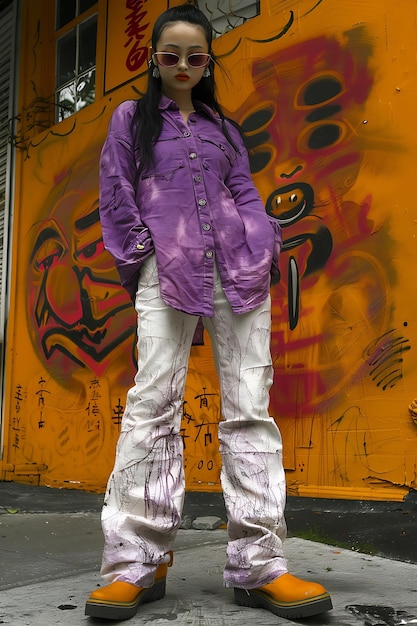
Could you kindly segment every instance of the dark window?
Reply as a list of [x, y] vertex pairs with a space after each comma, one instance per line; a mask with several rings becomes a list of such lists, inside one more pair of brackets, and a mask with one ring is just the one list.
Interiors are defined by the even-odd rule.
[[57, 0], [56, 5], [56, 30], [58, 30], [83, 13], [96, 4], [98, 0]]

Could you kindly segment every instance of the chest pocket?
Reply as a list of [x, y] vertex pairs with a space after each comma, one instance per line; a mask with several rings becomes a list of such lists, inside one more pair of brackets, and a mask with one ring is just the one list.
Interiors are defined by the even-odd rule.
[[229, 168], [233, 165], [236, 155], [232, 147], [226, 140], [223, 142], [211, 138], [205, 135], [198, 135], [202, 148], [203, 165], [208, 169], [218, 169], [220, 164], [223, 171], [227, 172]]
[[151, 181], [157, 181], [161, 183], [168, 183], [172, 182], [185, 166], [184, 159], [184, 154], [181, 148], [181, 137], [170, 127], [164, 129], [153, 148], [154, 164], [150, 168], [143, 171], [139, 181], [145, 183]]
[[185, 165], [183, 161], [179, 161], [174, 164], [171, 159], [171, 163], [160, 164], [156, 171], [148, 174], [141, 174], [141, 181], [145, 181], [150, 180], [170, 182], [174, 179], [174, 177], [179, 170], [183, 169]]

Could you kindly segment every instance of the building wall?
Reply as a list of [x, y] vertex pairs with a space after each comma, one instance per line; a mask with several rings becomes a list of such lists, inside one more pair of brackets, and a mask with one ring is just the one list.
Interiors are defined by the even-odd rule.
[[[417, 423], [407, 408], [417, 393], [417, 366], [414, 345], [417, 335], [413, 288], [415, 282], [417, 213], [414, 204], [416, 187], [416, 6], [414, 0], [352, 0], [340, 3], [327, 0], [260, 0], [260, 15], [215, 40], [215, 51], [225, 71], [217, 71], [220, 99], [227, 113], [241, 124], [250, 137], [252, 172], [268, 212], [282, 223], [284, 238], [280, 282], [272, 287], [273, 311], [272, 350], [276, 377], [271, 396], [271, 413], [282, 431], [289, 494], [312, 496], [398, 500], [416, 487]], [[167, 2], [100, 0], [96, 102], [60, 124], [48, 125], [45, 101], [53, 88], [53, 2], [37, 3], [23, 0], [19, 114], [16, 135], [17, 173], [13, 242], [12, 303], [8, 328], [4, 455], [0, 468], [5, 479], [102, 491], [111, 468], [127, 389], [132, 384], [135, 368], [135, 315], [126, 294], [120, 289], [112, 261], [102, 244], [98, 216], [98, 158], [112, 110], [122, 100], [138, 97], [145, 88], [146, 50], [154, 18], [167, 6]], [[182, 421], [187, 488], [196, 491], [220, 491], [220, 463], [215, 430], [221, 414], [219, 391], [207, 336], [204, 345], [192, 349]]]

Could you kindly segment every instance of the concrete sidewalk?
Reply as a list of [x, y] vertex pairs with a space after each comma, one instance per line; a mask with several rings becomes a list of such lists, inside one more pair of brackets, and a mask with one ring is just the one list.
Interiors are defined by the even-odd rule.
[[[160, 626], [170, 623], [186, 626], [243, 626], [255, 623], [259, 626], [298, 624], [317, 626], [390, 626], [417, 624], [417, 565], [367, 555], [297, 538], [289, 538], [284, 545], [292, 573], [324, 584], [332, 596], [334, 610], [320, 616], [295, 622], [277, 617], [266, 611], [238, 607], [233, 602], [233, 593], [223, 587], [222, 577], [227, 539], [226, 530], [213, 531], [179, 530], [175, 548], [174, 563], [168, 574], [167, 595], [163, 600], [140, 607], [137, 616], [124, 623]], [[16, 626], [80, 625], [117, 623], [104, 620], [93, 620], [84, 616], [84, 605], [89, 592], [101, 583], [99, 572], [102, 544], [98, 505], [102, 498], [98, 496], [91, 508], [80, 494], [80, 503], [88, 510], [39, 513], [22, 513], [6, 508], [0, 516], [0, 623]]]

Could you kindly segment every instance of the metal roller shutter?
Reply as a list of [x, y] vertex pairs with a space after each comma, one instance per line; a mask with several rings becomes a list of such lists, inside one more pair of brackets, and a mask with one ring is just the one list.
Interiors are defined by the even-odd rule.
[[[13, 72], [14, 66], [16, 22], [16, 6], [11, 1], [6, 8], [0, 9], [0, 395], [1, 407], [3, 407], [3, 385], [5, 329], [7, 316], [7, 295], [6, 291], [8, 267], [8, 241], [9, 215], [11, 211], [11, 181], [13, 168], [11, 161], [11, 147], [9, 143], [9, 121], [14, 114], [12, 109], [14, 98]], [[1, 423], [3, 410], [0, 416], [0, 425]], [[0, 446], [0, 457], [2, 451]]]

